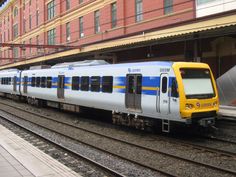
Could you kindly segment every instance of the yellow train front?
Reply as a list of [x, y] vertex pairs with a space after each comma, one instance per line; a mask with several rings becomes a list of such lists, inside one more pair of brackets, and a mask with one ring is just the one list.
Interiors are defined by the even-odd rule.
[[198, 124], [202, 126], [206, 127], [215, 123], [215, 119], [219, 110], [219, 106], [218, 95], [216, 84], [212, 73], [208, 65], [203, 63], [195, 63], [177, 62], [172, 65], [175, 74], [178, 85], [178, 89], [180, 106], [180, 114], [181, 118], [186, 120], [186, 123], [193, 124]]

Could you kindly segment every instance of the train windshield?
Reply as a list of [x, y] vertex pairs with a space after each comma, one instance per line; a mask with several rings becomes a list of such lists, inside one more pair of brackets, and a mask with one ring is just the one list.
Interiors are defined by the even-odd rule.
[[183, 82], [185, 94], [187, 99], [194, 99], [194, 98], [198, 99], [202, 99], [211, 98], [215, 96], [215, 92], [214, 91], [212, 82], [210, 72], [208, 69], [204, 69], [186, 68], [179, 69], [180, 70]]

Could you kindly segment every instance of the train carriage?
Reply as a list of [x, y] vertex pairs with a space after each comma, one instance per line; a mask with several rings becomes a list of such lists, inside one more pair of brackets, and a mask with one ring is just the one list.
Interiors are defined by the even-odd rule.
[[4, 70], [0, 71], [0, 91], [1, 95], [5, 95], [12, 98], [13, 97], [20, 95], [20, 70], [14, 69], [7, 69], [9, 70]]
[[113, 65], [102, 62], [92, 61], [93, 62], [72, 63], [57, 65], [51, 68], [47, 69], [26, 70], [21, 72], [21, 79], [20, 94], [32, 104], [46, 103], [49, 106], [57, 107], [62, 109], [80, 112], [80, 106], [112, 111], [113, 115], [112, 119], [114, 123], [137, 127], [143, 129], [153, 125], [157, 119], [162, 121], [162, 129], [168, 133], [170, 122], [180, 122], [189, 124], [193, 123], [197, 123], [204, 126], [214, 124], [214, 119], [219, 108], [218, 97], [215, 82], [212, 74], [208, 65], [201, 63], [171, 62], [144, 62], [138, 63], [116, 64]]

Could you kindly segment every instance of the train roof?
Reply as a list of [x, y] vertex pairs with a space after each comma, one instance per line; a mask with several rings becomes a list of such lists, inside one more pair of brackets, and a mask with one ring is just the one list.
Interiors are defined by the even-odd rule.
[[19, 70], [15, 68], [10, 69], [0, 70], [0, 73], [13, 72], [18, 72]]
[[60, 63], [53, 66], [50, 68], [66, 68], [71, 67], [69, 68], [74, 67], [72, 68], [79, 67], [90, 66], [105, 65], [110, 64], [104, 60], [83, 60], [85, 61], [71, 62]]
[[31, 71], [33, 72], [51, 70], [57, 70], [66, 69], [70, 70], [84, 68], [82, 69], [95, 68], [102, 68], [100, 69], [107, 68], [112, 68], [125, 67], [127, 68], [132, 67], [149, 66], [154, 66], [171, 67], [173, 64], [173, 62], [167, 61], [152, 61], [144, 62], [126, 63], [112, 64], [100, 62], [102, 63], [98, 64], [97, 62], [96, 60], [96, 62], [92, 62], [92, 65], [91, 63], [87, 65], [86, 64], [78, 65], [78, 62], [66, 63], [58, 64], [47, 69], [26, 70], [26, 72], [30, 72]]

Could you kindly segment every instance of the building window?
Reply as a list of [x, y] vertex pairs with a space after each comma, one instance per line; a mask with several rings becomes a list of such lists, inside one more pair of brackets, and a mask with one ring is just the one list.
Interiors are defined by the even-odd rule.
[[111, 4], [111, 16], [112, 28], [115, 28], [117, 25], [117, 5], [118, 4], [115, 3]]
[[55, 15], [55, 0], [52, 1], [47, 4], [48, 20], [52, 19]]
[[80, 38], [84, 37], [84, 28], [83, 21], [83, 17], [80, 17], [79, 20], [79, 36]]
[[18, 35], [18, 24], [15, 24], [13, 27], [13, 38], [15, 39]]
[[25, 56], [25, 52], [26, 50], [25, 45], [25, 41], [23, 41], [23, 47], [21, 48], [22, 50], [22, 55]]
[[8, 41], [10, 41], [10, 32], [8, 30]]
[[36, 44], [39, 45], [39, 35], [37, 35], [36, 38]]
[[[32, 38], [29, 39], [29, 44], [32, 44]], [[32, 49], [30, 45], [30, 55], [32, 53]]]
[[[36, 44], [39, 45], [39, 35], [37, 35], [36, 38]], [[38, 46], [37, 48], [37, 53], [38, 53], [40, 49], [39, 48]]]
[[32, 17], [33, 16], [29, 15], [29, 29], [31, 29], [32, 25]]
[[26, 33], [26, 19], [24, 17], [23, 22], [23, 33]]
[[66, 10], [69, 10], [70, 8], [70, 0], [66, 0]]
[[136, 22], [139, 22], [143, 20], [143, 5], [142, 0], [135, 0], [135, 18]]
[[47, 33], [48, 45], [55, 45], [55, 38], [56, 36], [55, 31], [56, 33], [55, 29], [56, 28], [53, 29], [48, 31]]
[[99, 33], [100, 31], [100, 12], [98, 9], [96, 12], [95, 10], [94, 17], [94, 22], [95, 24], [94, 25], [95, 29], [95, 33]]
[[70, 23], [66, 23], [66, 42], [69, 42], [70, 40]]
[[14, 16], [15, 18], [18, 14], [18, 8], [16, 6], [14, 9]]
[[37, 10], [36, 13], [36, 26], [38, 26], [39, 22], [39, 10]]
[[164, 0], [164, 14], [169, 14], [173, 12], [173, 0]]
[[19, 48], [15, 47], [13, 49], [13, 58], [17, 58], [18, 56], [18, 49]]

